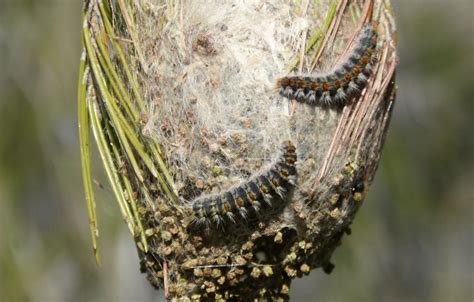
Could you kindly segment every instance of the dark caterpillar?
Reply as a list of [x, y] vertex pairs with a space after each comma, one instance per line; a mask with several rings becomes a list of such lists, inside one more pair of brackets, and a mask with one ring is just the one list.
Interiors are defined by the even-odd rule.
[[290, 99], [296, 99], [297, 101], [317, 106], [321, 106], [344, 105], [364, 89], [373, 70], [374, 64], [377, 60], [376, 48], [378, 35], [371, 24], [367, 24], [361, 31], [357, 39], [356, 45], [343, 62], [336, 66], [328, 74], [317, 75], [313, 77], [307, 76], [290, 76], [281, 78], [277, 80], [277, 87], [281, 95]]
[[295, 165], [297, 158], [295, 145], [289, 141], [283, 142], [283, 151], [281, 157], [268, 169], [253, 176], [250, 180], [228, 190], [217, 194], [204, 195], [192, 201], [192, 208], [193, 218], [191, 222], [192, 225], [204, 225], [208, 227], [210, 223], [221, 224], [227, 220], [235, 223], [237, 219], [245, 221], [250, 213], [248, 212], [258, 213], [264, 205], [272, 208], [274, 200], [284, 199], [289, 189], [295, 185], [297, 172]]

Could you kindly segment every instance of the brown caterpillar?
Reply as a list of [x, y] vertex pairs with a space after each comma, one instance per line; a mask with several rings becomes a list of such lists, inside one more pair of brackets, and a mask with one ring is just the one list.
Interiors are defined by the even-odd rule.
[[336, 66], [329, 73], [313, 76], [290, 76], [281, 78], [277, 80], [277, 87], [281, 95], [290, 99], [296, 99], [297, 101], [317, 106], [321, 106], [344, 105], [364, 89], [373, 70], [374, 64], [377, 60], [376, 48], [378, 35], [372, 24], [367, 24], [361, 31], [357, 39], [356, 45], [342, 63]]
[[274, 200], [284, 199], [289, 189], [295, 185], [297, 172], [295, 165], [297, 158], [295, 145], [289, 141], [283, 142], [283, 150], [282, 154], [274, 164], [268, 169], [251, 177], [248, 181], [221, 193], [205, 195], [192, 201], [192, 225], [204, 225], [207, 227], [212, 223], [219, 225], [227, 220], [235, 223], [238, 218], [246, 220], [250, 212], [257, 214], [264, 205], [272, 208]]

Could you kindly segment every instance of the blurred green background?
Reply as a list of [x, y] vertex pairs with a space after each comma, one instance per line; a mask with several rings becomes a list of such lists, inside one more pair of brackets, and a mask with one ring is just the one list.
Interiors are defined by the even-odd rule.
[[[474, 2], [470, 0], [393, 1], [398, 23], [400, 64], [397, 75], [399, 90], [391, 126], [376, 179], [352, 229], [352, 235], [345, 238], [333, 258], [336, 268], [329, 276], [318, 270], [294, 282], [291, 294], [294, 301], [473, 301], [474, 138], [473, 134], [474, 62]], [[93, 153], [95, 180], [105, 185], [103, 189], [97, 189], [102, 267], [96, 268], [91, 246], [81, 179], [76, 126], [76, 80], [80, 51], [81, 1], [67, 0], [0, 0], [0, 301], [162, 301], [162, 292], [155, 292], [139, 272], [135, 248], [105, 179], [97, 152]]]

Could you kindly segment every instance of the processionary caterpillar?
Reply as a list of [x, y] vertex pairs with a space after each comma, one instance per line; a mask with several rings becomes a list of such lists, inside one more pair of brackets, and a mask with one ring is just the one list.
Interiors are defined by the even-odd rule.
[[285, 198], [288, 191], [291, 187], [295, 185], [297, 173], [295, 165], [297, 158], [295, 145], [289, 141], [284, 141], [283, 146], [282, 154], [278, 159], [270, 168], [253, 176], [247, 181], [237, 186], [217, 194], [211, 194], [196, 198], [192, 203], [193, 220], [190, 224], [199, 226], [203, 225], [207, 227], [212, 223], [219, 225], [226, 221], [236, 222], [237, 218], [245, 221], [250, 213], [258, 214], [261, 209], [265, 206], [270, 207], [275, 206], [274, 202]]
[[372, 24], [367, 24], [362, 29], [359, 35], [355, 46], [346, 58], [329, 72], [324, 74], [313, 76], [289, 76], [281, 78], [277, 80], [277, 87], [281, 95], [290, 99], [295, 99], [299, 102], [317, 106], [324, 106], [345, 105], [356, 95], [364, 89], [371, 74], [377, 58], [376, 48], [378, 35]]

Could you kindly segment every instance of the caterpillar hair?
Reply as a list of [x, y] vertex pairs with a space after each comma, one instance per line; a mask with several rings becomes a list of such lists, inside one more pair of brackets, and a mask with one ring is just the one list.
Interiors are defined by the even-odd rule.
[[316, 106], [344, 106], [355, 96], [359, 94], [364, 89], [371, 74], [377, 59], [377, 55], [376, 48], [378, 35], [372, 24], [367, 24], [362, 29], [357, 39], [355, 46], [344, 60], [329, 72], [324, 74], [313, 76], [289, 76], [281, 78], [277, 80], [277, 87], [281, 95], [289, 99], [294, 99], [299, 102], [305, 103]]
[[234, 222], [246, 220], [250, 212], [259, 213], [263, 207], [270, 207], [275, 206], [274, 201], [279, 200], [284, 200], [289, 189], [296, 184], [297, 173], [295, 164], [297, 159], [296, 149], [293, 143], [289, 141], [283, 143], [282, 154], [273, 165], [269, 168], [252, 176], [249, 180], [239, 185], [217, 194], [211, 194], [202, 196], [197, 198], [191, 202], [193, 218], [191, 224], [200, 226], [204, 224], [207, 228], [212, 223], [219, 225], [226, 221]]

